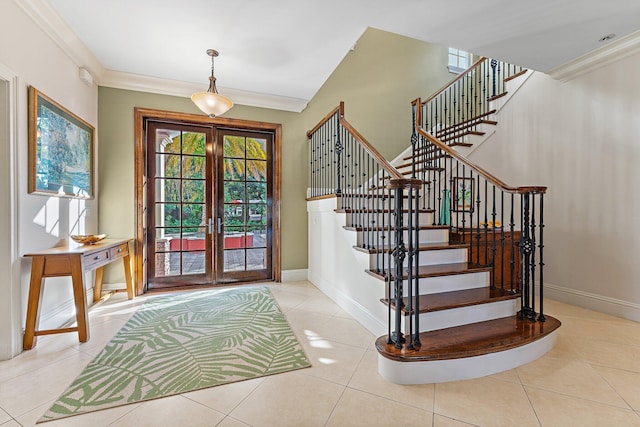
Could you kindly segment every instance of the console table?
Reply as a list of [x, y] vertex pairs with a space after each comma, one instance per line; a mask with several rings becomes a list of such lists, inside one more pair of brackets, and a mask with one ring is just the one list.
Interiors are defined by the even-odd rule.
[[[129, 299], [134, 298], [134, 292], [131, 272], [130, 255], [130, 243], [133, 239], [105, 239], [93, 245], [83, 245], [71, 243], [66, 245], [24, 255], [32, 258], [32, 262], [23, 349], [28, 350], [35, 346], [37, 336], [69, 332], [78, 332], [80, 342], [86, 342], [89, 338], [89, 327], [88, 322], [85, 283], [84, 277], [86, 272], [96, 270], [94, 285], [94, 303], [101, 298], [103, 272], [104, 266], [119, 259], [123, 260], [126, 284], [126, 289]], [[71, 276], [76, 312], [77, 326], [73, 327], [47, 330], [35, 330], [38, 326], [40, 313], [40, 301], [42, 297], [44, 278]]]

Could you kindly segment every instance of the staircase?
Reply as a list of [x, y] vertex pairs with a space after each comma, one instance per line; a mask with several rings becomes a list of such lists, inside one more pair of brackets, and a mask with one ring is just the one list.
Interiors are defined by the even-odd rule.
[[493, 60], [483, 58], [447, 86], [423, 103], [419, 98], [413, 102], [413, 133], [407, 154], [395, 161], [397, 168], [387, 161], [345, 119], [342, 103], [309, 132], [311, 181], [309, 200], [309, 279], [378, 336], [379, 373], [392, 382], [404, 384], [429, 383], [472, 378], [510, 369], [536, 359], [553, 347], [560, 322], [543, 313], [544, 187], [510, 187], [467, 159], [456, 149], [473, 146], [473, 139], [485, 136], [484, 126], [496, 126], [497, 101], [507, 97], [506, 82], [522, 77], [526, 70]]

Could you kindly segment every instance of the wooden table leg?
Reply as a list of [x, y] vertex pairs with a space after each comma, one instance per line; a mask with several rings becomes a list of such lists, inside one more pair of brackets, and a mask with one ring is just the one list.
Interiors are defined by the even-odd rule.
[[96, 269], [95, 273], [94, 286], [94, 290], [93, 299], [94, 303], [98, 302], [100, 300], [101, 296], [103, 280], [104, 268], [104, 266]]
[[134, 298], [134, 291], [131, 270], [130, 256], [131, 255], [127, 254], [123, 256], [123, 260], [125, 276], [128, 299], [130, 300]]
[[23, 349], [26, 350], [33, 348], [35, 346], [37, 338], [35, 334], [36, 329], [39, 323], [39, 318], [40, 312], [39, 307], [39, 303], [43, 293], [43, 289], [44, 257], [40, 256], [35, 256], [32, 260], [28, 302], [25, 329], [23, 340]]
[[86, 300], [86, 291], [84, 285], [84, 274], [81, 257], [72, 257], [71, 262], [71, 271], [72, 281], [78, 328], [79, 342], [87, 342], [89, 338], [89, 325], [87, 320], [88, 314]]

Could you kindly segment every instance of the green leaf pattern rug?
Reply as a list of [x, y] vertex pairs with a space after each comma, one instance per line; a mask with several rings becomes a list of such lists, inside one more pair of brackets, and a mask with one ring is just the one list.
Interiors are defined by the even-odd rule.
[[151, 298], [137, 310], [131, 318], [44, 415], [38, 422], [42, 422], [131, 403], [149, 400], [242, 380], [309, 367], [308, 359], [267, 287], [240, 287], [165, 295]]

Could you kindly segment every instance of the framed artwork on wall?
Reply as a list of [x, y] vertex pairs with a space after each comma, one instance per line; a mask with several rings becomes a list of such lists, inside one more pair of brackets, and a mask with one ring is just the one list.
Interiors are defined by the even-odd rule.
[[458, 177], [454, 177], [454, 183], [452, 203], [452, 210], [459, 212], [473, 212], [474, 192], [474, 178]]
[[94, 198], [94, 127], [30, 85], [29, 90], [28, 134], [29, 154], [28, 187], [29, 193], [63, 197], [90, 199]]

